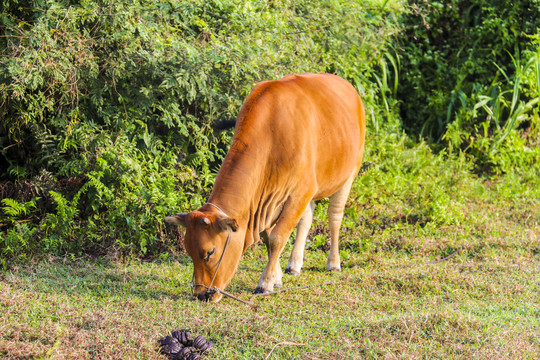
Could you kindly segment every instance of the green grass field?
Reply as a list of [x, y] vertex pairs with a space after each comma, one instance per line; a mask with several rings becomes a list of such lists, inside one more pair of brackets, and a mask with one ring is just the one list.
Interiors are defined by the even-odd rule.
[[[377, 174], [377, 168], [357, 181], [344, 224], [342, 246], [342, 273], [326, 273], [324, 243], [325, 234], [323, 202], [318, 207], [303, 272], [299, 277], [284, 277], [284, 287], [293, 289], [276, 295], [256, 298], [254, 309], [227, 297], [216, 305], [195, 301], [190, 292], [191, 260], [182, 252], [154, 261], [91, 259], [44, 259], [31, 264], [18, 264], [0, 273], [0, 357], [11, 359], [166, 359], [157, 352], [157, 339], [176, 329], [187, 329], [204, 336], [215, 344], [210, 359], [431, 359], [539, 359], [540, 353], [540, 201], [524, 191], [512, 198], [508, 193], [510, 185], [473, 182], [465, 187], [461, 181], [451, 186], [465, 190], [455, 216], [446, 224], [423, 220], [419, 206], [407, 211], [397, 192], [388, 197], [388, 202], [373, 204], [372, 198], [358, 197], [365, 182], [372, 183]], [[250, 298], [266, 260], [264, 246], [258, 245], [247, 252], [235, 277], [227, 290], [244, 300]], [[329, 281], [334, 283], [301, 290], [295, 288]], [[461, 250], [447, 261], [426, 265], [456, 252]], [[284, 267], [291, 248], [289, 244], [281, 261]], [[472, 190], [477, 196], [464, 196]]]
[[[390, 0], [342, 1], [7, 1], [2, 1], [0, 24], [0, 323], [0, 359], [167, 359], [158, 350], [158, 339], [178, 329], [200, 334], [215, 344], [206, 359], [540, 359], [540, 0], [504, 2], [483, 0], [416, 1]], [[324, 200], [318, 202], [301, 276], [284, 276], [284, 293], [254, 298], [252, 307], [227, 297], [217, 304], [197, 302], [191, 294], [192, 261], [180, 247], [172, 248], [181, 234], [164, 223], [165, 216], [194, 209], [205, 202], [233, 133], [215, 129], [217, 122], [235, 117], [248, 92], [257, 82], [306, 71], [335, 73], [349, 80], [358, 90], [366, 106], [367, 137], [364, 158], [372, 165], [356, 179], [347, 205], [340, 241], [341, 273], [325, 272], [328, 235]], [[258, 243], [247, 251], [227, 291], [248, 301], [266, 263], [266, 250]], [[280, 261], [284, 269], [292, 246], [288, 244]]]

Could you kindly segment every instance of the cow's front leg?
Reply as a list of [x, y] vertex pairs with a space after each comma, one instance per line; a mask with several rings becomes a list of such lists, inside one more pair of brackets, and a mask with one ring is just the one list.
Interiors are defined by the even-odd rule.
[[283, 250], [294, 228], [298, 222], [312, 197], [310, 197], [304, 201], [293, 201], [289, 200], [285, 205], [279, 218], [276, 224], [268, 236], [267, 243], [268, 257], [268, 263], [262, 274], [254, 293], [264, 293], [273, 291], [274, 287], [281, 287], [283, 274], [280, 267], [279, 261], [279, 257]]
[[[273, 286], [268, 288], [274, 289], [271, 287], [280, 288], [282, 285], [282, 280], [283, 274], [280, 267], [279, 262], [279, 254], [278, 257], [277, 265], [274, 269], [274, 277]], [[264, 243], [267, 249], [268, 257], [268, 264], [270, 264], [272, 260], [272, 251], [273, 247], [270, 246], [270, 237], [269, 233], [271, 233], [273, 226], [272, 228], [262, 233], [261, 234]], [[257, 287], [254, 293], [264, 293], [262, 285], [263, 277], [268, 277], [269, 270], [267, 265], [265, 269]]]
[[274, 287], [279, 288], [282, 286], [282, 280], [283, 274], [279, 262], [279, 257], [286, 243], [288, 236], [285, 239], [273, 238], [268, 239], [267, 243], [268, 263], [263, 272], [254, 293], [265, 293], [273, 291]]

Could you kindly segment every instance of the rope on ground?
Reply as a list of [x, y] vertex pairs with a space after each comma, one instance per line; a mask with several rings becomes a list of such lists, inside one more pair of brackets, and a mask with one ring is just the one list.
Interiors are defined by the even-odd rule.
[[[255, 307], [254, 299], [258, 297], [269, 296], [279, 294], [287, 291], [294, 290], [302, 290], [314, 287], [337, 284], [343, 281], [341, 280], [337, 280], [333, 281], [330, 281], [302, 286], [291, 288], [285, 288], [270, 292], [255, 294], [247, 301], [241, 299], [229, 293], [214, 287], [207, 290], [214, 291], [240, 302], [245, 304], [251, 307]], [[396, 270], [404, 268], [411, 267], [426, 265], [432, 265], [441, 263], [446, 261], [450, 259], [462, 251], [462, 249], [458, 249], [452, 253], [444, 258], [423, 263], [418, 264], [416, 263], [407, 264], [391, 268], [390, 270]], [[274, 346], [274, 348], [278, 345], [286, 343], [279, 343]], [[271, 354], [274, 349], [272, 349]]]
[[225, 296], [233, 299], [240, 302], [252, 307], [256, 306], [255, 305], [250, 298], [250, 301], [246, 301], [239, 298], [225, 291], [215, 287], [208, 289], [208, 291], [213, 291], [221, 294]]
[[329, 285], [337, 283], [337, 281], [330, 281], [326, 282], [301, 286], [293, 288], [288, 288], [280, 289], [275, 291], [263, 293], [254, 294], [250, 299], [251, 303], [256, 297], [268, 296], [277, 294], [291, 290], [300, 290], [307, 289], [313, 287], [327, 285]]

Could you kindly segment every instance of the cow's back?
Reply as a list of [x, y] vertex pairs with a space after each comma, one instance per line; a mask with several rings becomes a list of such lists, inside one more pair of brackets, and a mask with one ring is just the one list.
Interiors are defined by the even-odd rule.
[[238, 122], [236, 140], [249, 144], [256, 151], [266, 154], [259, 160], [264, 162], [263, 178], [281, 190], [285, 187], [315, 186], [315, 199], [330, 196], [350, 178], [352, 172], [358, 170], [362, 158], [365, 129], [365, 118], [363, 104], [354, 87], [344, 80], [336, 76], [328, 74], [304, 74], [302, 75], [291, 75], [279, 80], [261, 83], [252, 92], [246, 101], [240, 114]]

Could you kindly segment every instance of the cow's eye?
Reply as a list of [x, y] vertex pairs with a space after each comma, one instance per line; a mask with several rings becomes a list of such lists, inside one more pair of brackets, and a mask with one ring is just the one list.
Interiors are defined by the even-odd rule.
[[215, 252], [215, 248], [213, 249], [207, 253], [206, 258], [205, 256], [205, 261], [209, 261], [210, 256], [214, 254]]

